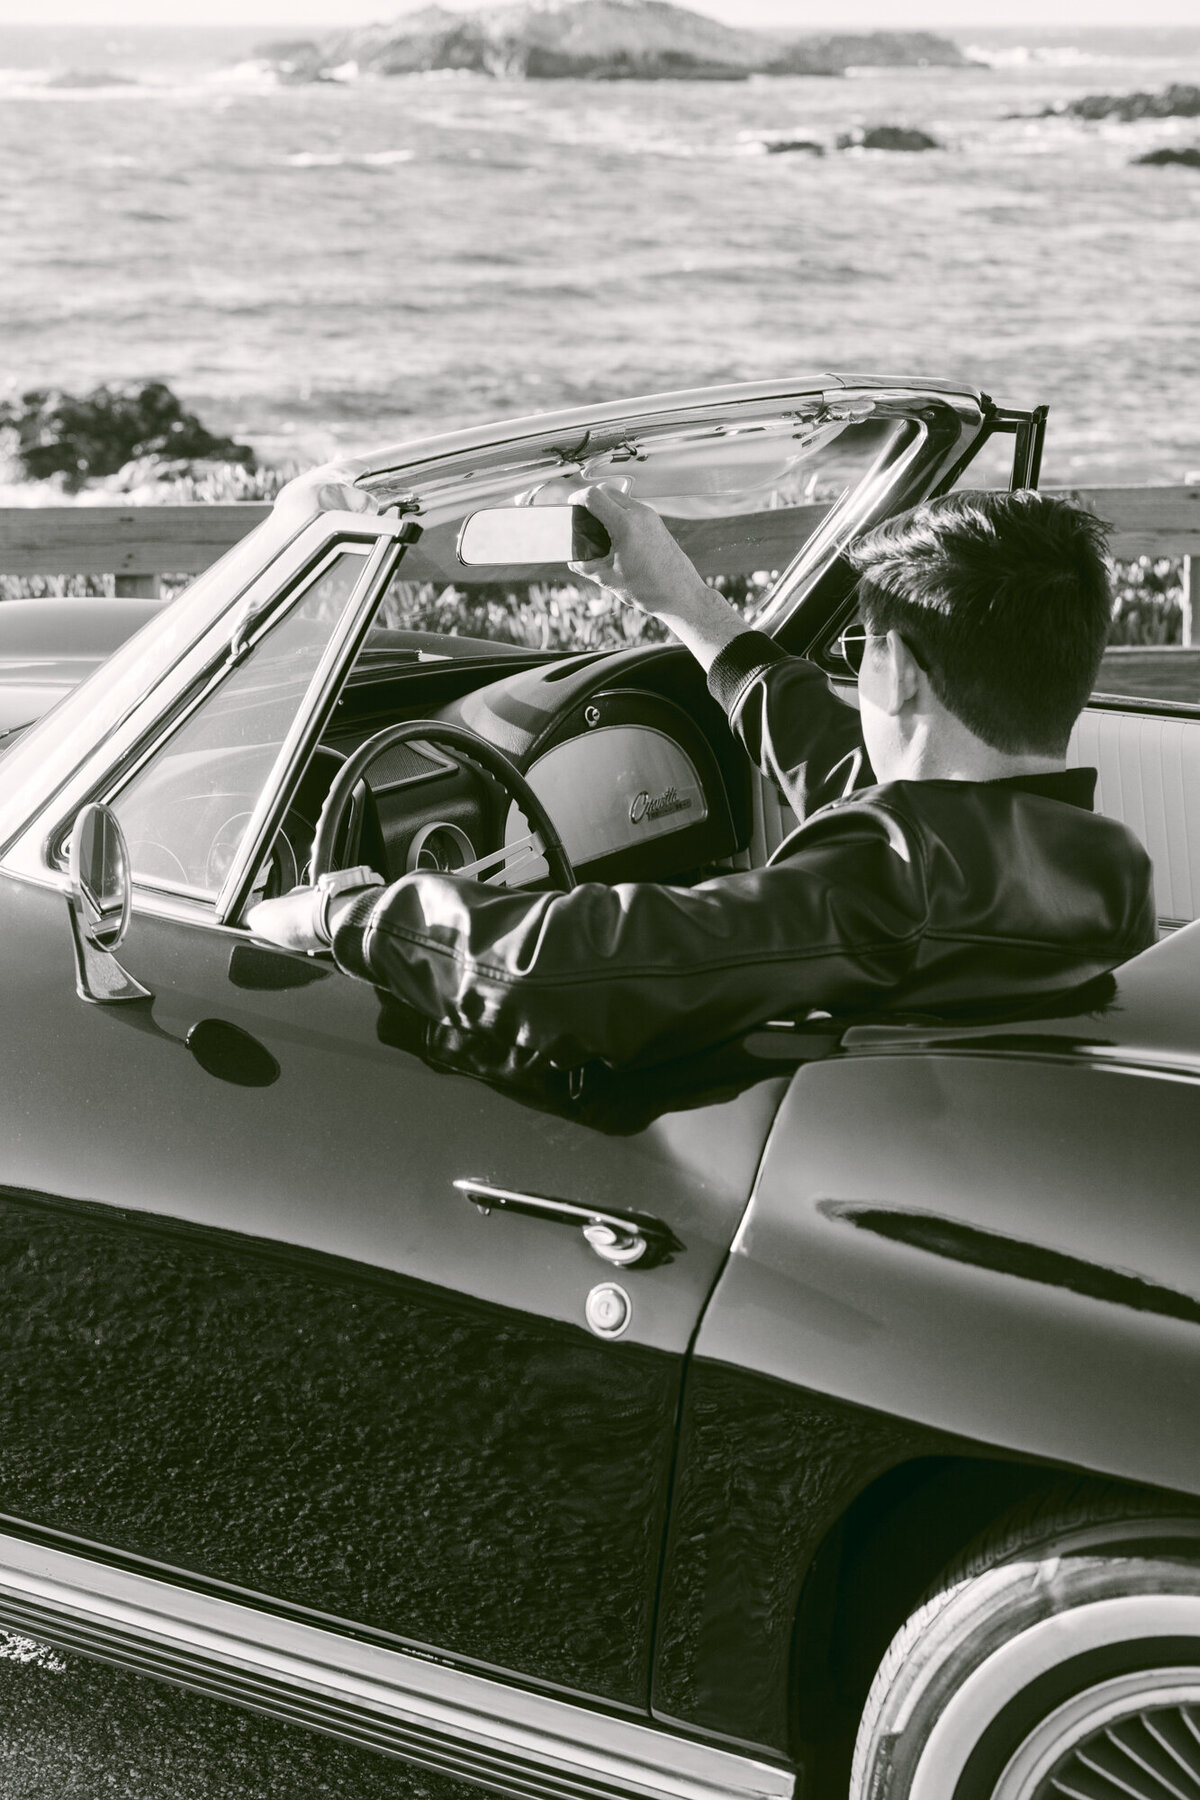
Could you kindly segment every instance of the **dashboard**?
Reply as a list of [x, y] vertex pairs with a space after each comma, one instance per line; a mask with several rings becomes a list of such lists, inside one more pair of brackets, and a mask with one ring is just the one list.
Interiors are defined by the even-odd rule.
[[[427, 711], [429, 719], [467, 726], [510, 755], [546, 808], [581, 879], [691, 881], [725, 863], [748, 838], [748, 806], [731, 805], [730, 788], [745, 787], [745, 762], [691, 659], [700, 692], [671, 692], [679, 683], [636, 684], [624, 679], [621, 652], [565, 670], [560, 662], [512, 674]], [[370, 817], [363, 822], [362, 860], [374, 849], [389, 880], [417, 867], [452, 871], [525, 835], [529, 825], [493, 777], [448, 755], [435, 738], [385, 752], [366, 773]], [[377, 709], [368, 729], [343, 729], [326, 735], [326, 746], [340, 757], [357, 748], [382, 721], [422, 715], [410, 706], [384, 720]], [[538, 859], [521, 870], [522, 884], [545, 878], [545, 865]], [[724, 769], [709, 733], [718, 734], [732, 752]], [[700, 695], [714, 714], [705, 718]]]
[[[288, 810], [254, 885], [254, 894], [280, 892], [306, 879], [320, 811], [343, 762], [385, 725], [429, 719], [432, 736], [387, 748], [368, 768], [351, 801], [334, 861], [343, 867], [366, 861], [390, 881], [416, 868], [452, 872], [528, 837], [529, 825], [498, 777], [437, 742], [437, 723], [468, 727], [514, 762], [554, 822], [580, 879], [613, 882], [638, 879], [690, 883], [716, 872], [750, 839], [749, 768], [695, 662], [676, 646], [640, 646], [628, 651], [549, 659], [485, 655], [420, 666], [372, 661], [355, 669], [290, 798]], [[270, 695], [254, 690], [237, 706], [193, 715], [209, 736], [188, 737], [189, 720], [119, 793], [116, 802], [139, 883], [197, 897], [215, 897], [230, 869], [277, 754]], [[542, 857], [528, 856], [500, 877], [518, 885], [536, 884], [549, 874]]]

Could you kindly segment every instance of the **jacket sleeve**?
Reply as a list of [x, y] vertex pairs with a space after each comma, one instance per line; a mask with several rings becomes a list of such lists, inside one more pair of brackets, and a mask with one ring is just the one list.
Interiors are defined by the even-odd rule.
[[875, 782], [862, 741], [857, 710], [836, 697], [822, 671], [805, 659], [788, 655], [768, 636], [749, 629], [731, 641], [713, 662], [708, 679], [710, 691], [728, 714], [732, 727], [760, 771], [780, 787], [801, 823], [825, 806]]
[[861, 802], [829, 812], [799, 833], [787, 860], [766, 869], [718, 877], [689, 889], [648, 883], [584, 884], [565, 894], [532, 894], [496, 889], [462, 877], [416, 873], [349, 906], [336, 925], [333, 948], [340, 967], [387, 990], [431, 1019], [464, 1031], [487, 1033], [497, 1049], [569, 1069], [597, 1058], [613, 1066], [662, 1060], [730, 1037], [758, 1022], [816, 1005], [863, 1004], [900, 981], [914, 960], [928, 910], [920, 847], [887, 807]]

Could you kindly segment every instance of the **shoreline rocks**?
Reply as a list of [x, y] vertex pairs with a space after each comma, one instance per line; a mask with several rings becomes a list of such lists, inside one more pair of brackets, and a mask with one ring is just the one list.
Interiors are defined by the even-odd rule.
[[60, 477], [69, 492], [76, 492], [89, 480], [114, 475], [128, 464], [153, 459], [176, 468], [219, 462], [255, 469], [257, 461], [251, 447], [211, 433], [163, 382], [101, 385], [80, 396], [55, 388], [30, 389], [15, 402], [0, 404], [0, 432], [12, 439], [12, 454], [29, 480]]
[[1091, 122], [1112, 119], [1127, 123], [1145, 119], [1183, 118], [1200, 117], [1200, 86], [1176, 83], [1157, 93], [1138, 91], [1126, 95], [1092, 94], [1063, 104], [1047, 107], [1037, 117], [1069, 117]]
[[777, 139], [779, 140], [763, 140], [763, 148], [768, 155], [777, 155], [795, 153], [803, 153], [822, 158], [826, 154], [824, 145], [813, 139]]
[[1159, 166], [1176, 165], [1200, 169], [1200, 147], [1170, 148], [1164, 147], [1131, 159], [1133, 166], [1144, 165]]
[[940, 142], [919, 128], [884, 124], [839, 134], [836, 141], [836, 148], [842, 151], [858, 149], [911, 153], [925, 152], [945, 148]]

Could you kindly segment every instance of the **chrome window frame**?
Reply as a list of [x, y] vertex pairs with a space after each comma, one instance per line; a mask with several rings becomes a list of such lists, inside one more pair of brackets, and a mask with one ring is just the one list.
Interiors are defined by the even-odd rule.
[[385, 534], [377, 534], [356, 588], [334, 630], [277, 756], [215, 904], [215, 914], [221, 924], [234, 921], [248, 896], [254, 875], [284, 816], [293, 788], [329, 717], [344, 678], [368, 630], [376, 607], [401, 550], [398, 525]]

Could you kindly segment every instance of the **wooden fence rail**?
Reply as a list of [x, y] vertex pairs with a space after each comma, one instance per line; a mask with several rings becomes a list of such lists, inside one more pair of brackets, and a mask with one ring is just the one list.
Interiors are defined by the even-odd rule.
[[[114, 575], [118, 594], [155, 594], [162, 575], [190, 575], [202, 571], [270, 513], [269, 504], [198, 504], [130, 507], [81, 505], [0, 509], [0, 575]], [[1184, 643], [1192, 641], [1191, 617], [1193, 558], [1200, 554], [1200, 485], [1152, 487], [1108, 487], [1054, 490], [1081, 501], [1113, 526], [1112, 549], [1116, 557], [1130, 559], [1144, 554], [1184, 558]]]
[[0, 575], [115, 575], [120, 593], [154, 593], [160, 575], [192, 575], [202, 571], [270, 514], [271, 505], [253, 503], [213, 504], [200, 503], [133, 507], [78, 505], [0, 509]]

